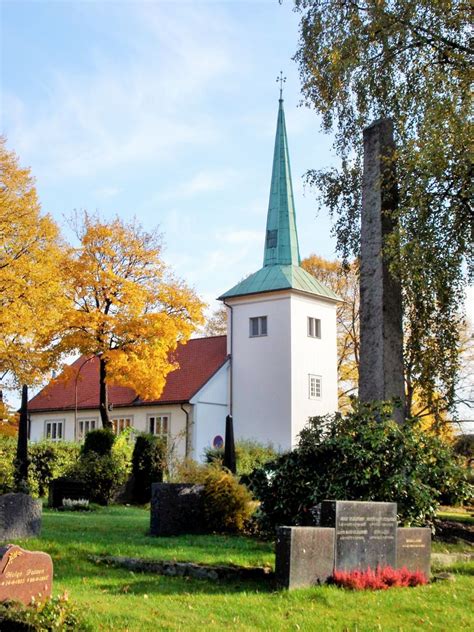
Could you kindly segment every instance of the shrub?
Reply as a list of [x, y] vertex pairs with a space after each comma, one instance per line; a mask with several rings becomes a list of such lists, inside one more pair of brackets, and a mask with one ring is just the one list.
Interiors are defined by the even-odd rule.
[[298, 448], [281, 456], [252, 474], [250, 488], [261, 503], [259, 513], [260, 525], [264, 531], [273, 531], [277, 525], [309, 525], [314, 523], [312, 509], [324, 499], [383, 501], [397, 502], [399, 517], [404, 524], [423, 524], [433, 519], [440, 500], [448, 492], [459, 502], [468, 497], [473, 490], [467, 481], [466, 472], [454, 454], [451, 447], [438, 438], [422, 431], [416, 421], [410, 420], [400, 427], [391, 418], [392, 407], [388, 404], [355, 404], [353, 411], [344, 416], [338, 414], [311, 418], [300, 434]]
[[15, 438], [1, 435], [0, 438], [0, 494], [8, 493], [14, 490], [14, 464], [13, 464], [16, 454], [16, 446], [17, 442]]
[[169, 477], [169, 482], [180, 483], [185, 483], [204, 484], [209, 469], [209, 465], [201, 464], [190, 458], [187, 458], [183, 460], [176, 462], [173, 467], [171, 474]]
[[103, 428], [99, 429], [93, 430], [86, 434], [82, 450], [83, 455], [93, 452], [99, 455], [106, 455], [111, 453], [116, 438], [113, 432], [108, 429]]
[[205, 519], [209, 528], [219, 532], [235, 532], [243, 530], [245, 524], [253, 512], [252, 496], [246, 487], [238, 482], [237, 478], [228, 471], [215, 466], [209, 466], [204, 482], [204, 490], [203, 494]]
[[348, 572], [344, 571], [335, 571], [332, 578], [332, 583], [342, 587], [354, 590], [384, 590], [393, 587], [413, 587], [427, 584], [427, 579], [423, 572], [419, 571], [411, 572], [405, 566], [401, 569], [394, 569], [389, 566], [384, 567], [378, 567], [375, 571], [369, 568], [364, 571], [357, 570]]
[[50, 599], [43, 603], [37, 603], [27, 607], [17, 603], [6, 603], [0, 604], [0, 630], [9, 630], [13, 632], [52, 632], [56, 630], [82, 632], [92, 631], [92, 627], [81, 620], [76, 608], [69, 603], [66, 595]]
[[134, 502], [141, 504], [150, 502], [151, 496], [151, 486], [153, 482], [163, 482], [163, 472], [166, 462], [166, 443], [163, 439], [152, 434], [144, 433], [137, 436], [134, 447], [132, 459], [133, 489], [133, 496]]
[[49, 484], [52, 480], [65, 475], [75, 464], [79, 458], [80, 448], [78, 444], [71, 442], [62, 442], [43, 441], [36, 443], [30, 443], [29, 448], [30, 465], [29, 470], [29, 483], [32, 494], [42, 497], [48, 494]]
[[[241, 440], [236, 442], [235, 450], [236, 456], [237, 474], [240, 476], [247, 476], [255, 469], [261, 467], [273, 459], [277, 458], [277, 453], [271, 444], [265, 445], [253, 440]], [[224, 449], [210, 448], [205, 449], [205, 456], [206, 462], [210, 464], [215, 462], [222, 465], [224, 454]]]

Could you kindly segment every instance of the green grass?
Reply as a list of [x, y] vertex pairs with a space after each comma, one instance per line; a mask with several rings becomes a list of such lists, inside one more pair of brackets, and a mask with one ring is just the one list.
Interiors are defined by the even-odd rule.
[[276, 631], [285, 630], [358, 632], [376, 630], [404, 632], [423, 629], [445, 631], [474, 629], [472, 599], [474, 581], [472, 564], [455, 564], [456, 581], [437, 583], [413, 589], [394, 589], [384, 592], [350, 592], [328, 586], [290, 592], [276, 591], [264, 583], [211, 582], [182, 578], [135, 574], [125, 570], [96, 565], [87, 558], [91, 555], [125, 555], [136, 557], [209, 563], [233, 563], [247, 566], [273, 564], [273, 544], [240, 537], [212, 536], [192, 536], [172, 538], [153, 538], [147, 535], [149, 514], [146, 510], [128, 507], [113, 507], [90, 513], [75, 513], [44, 511], [42, 538], [21, 543], [28, 548], [45, 550], [52, 555], [55, 567], [54, 593], [58, 594], [66, 590], [95, 630], [133, 631], [164, 630], [231, 630], [246, 631], [261, 630]]

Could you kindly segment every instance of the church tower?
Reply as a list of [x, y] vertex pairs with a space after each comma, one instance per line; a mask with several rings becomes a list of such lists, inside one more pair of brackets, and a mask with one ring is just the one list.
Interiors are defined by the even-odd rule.
[[298, 434], [310, 416], [326, 414], [337, 410], [337, 371], [336, 316], [337, 296], [301, 267], [283, 101], [280, 95], [264, 250], [263, 267], [219, 297], [228, 308], [228, 352], [231, 358], [230, 383], [230, 406], [236, 438], [254, 439], [264, 443], [272, 442], [275, 448], [285, 451], [295, 446]]

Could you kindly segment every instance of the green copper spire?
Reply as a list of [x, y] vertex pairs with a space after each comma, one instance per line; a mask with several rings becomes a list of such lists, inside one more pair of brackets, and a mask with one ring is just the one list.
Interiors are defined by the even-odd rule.
[[272, 265], [300, 265], [300, 258], [295, 213], [291, 174], [288, 146], [283, 105], [283, 99], [280, 97], [273, 163], [272, 176], [266, 230], [266, 235], [264, 255], [264, 267]]

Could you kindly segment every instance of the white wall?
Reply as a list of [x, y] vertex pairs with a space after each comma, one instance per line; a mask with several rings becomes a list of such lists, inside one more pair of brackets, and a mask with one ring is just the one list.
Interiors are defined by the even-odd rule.
[[[291, 351], [292, 385], [291, 424], [292, 444], [296, 445], [298, 435], [310, 416], [322, 415], [335, 412], [338, 406], [337, 387], [337, 359], [336, 304], [319, 298], [300, 294], [292, 293], [291, 300]], [[320, 376], [322, 380], [322, 391], [320, 399], [309, 399], [309, 378], [310, 374]], [[308, 337], [307, 322], [308, 317], [318, 318], [321, 322], [321, 338]]]
[[[285, 450], [291, 448], [291, 381], [290, 377], [291, 357], [290, 321], [291, 307], [290, 293], [274, 292], [257, 296], [249, 296], [231, 299], [227, 301], [232, 307], [233, 335], [232, 370], [233, 388], [233, 408], [234, 430], [236, 438], [254, 439], [265, 444], [271, 441], [276, 449]], [[249, 337], [249, 318], [267, 315], [268, 336]]]
[[[154, 406], [126, 407], [117, 407], [110, 413], [111, 418], [129, 417], [134, 428], [140, 432], [148, 430], [147, 422], [148, 416], [168, 414], [170, 418], [169, 440], [170, 444], [176, 444], [176, 455], [182, 458], [185, 454], [186, 416], [178, 404]], [[39, 441], [45, 438], [46, 421], [64, 420], [65, 424], [64, 439], [70, 441], [75, 441], [74, 425], [75, 415], [74, 411], [31, 413], [30, 440], [34, 442]], [[101, 425], [99, 411], [92, 409], [88, 410], [77, 410], [77, 420], [95, 418], [99, 428]]]
[[192, 427], [193, 445], [193, 450], [192, 457], [198, 461], [202, 461], [205, 448], [212, 446], [212, 443], [215, 436], [219, 435], [225, 438], [225, 427], [226, 417], [229, 411], [228, 404], [228, 393], [229, 363], [227, 362], [203, 387], [191, 400], [194, 414]]

